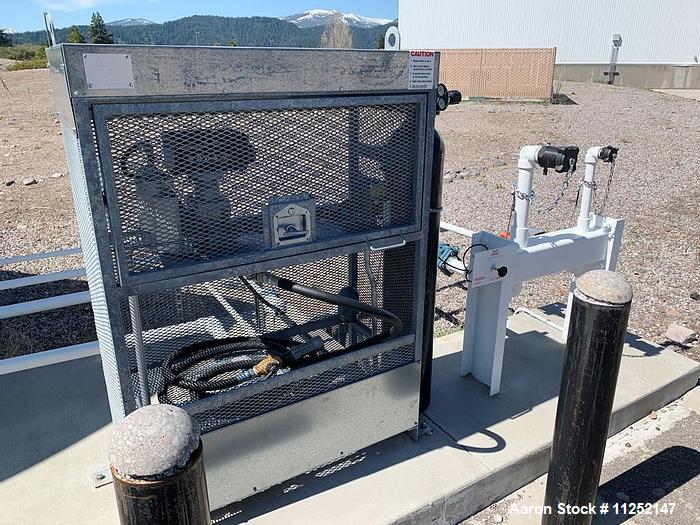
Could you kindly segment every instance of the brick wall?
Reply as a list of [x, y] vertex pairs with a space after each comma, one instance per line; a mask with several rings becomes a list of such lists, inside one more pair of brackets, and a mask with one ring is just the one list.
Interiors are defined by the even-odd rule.
[[460, 90], [465, 99], [479, 97], [510, 99], [526, 99], [549, 100], [552, 94], [556, 48], [542, 49], [451, 49], [441, 50], [440, 67], [440, 81], [450, 89]]

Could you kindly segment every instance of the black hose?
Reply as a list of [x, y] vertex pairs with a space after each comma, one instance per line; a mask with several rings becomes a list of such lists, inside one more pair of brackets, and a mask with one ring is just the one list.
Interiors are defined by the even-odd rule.
[[367, 304], [349, 297], [333, 294], [314, 288], [309, 287], [284, 278], [280, 278], [267, 274], [263, 274], [264, 278], [268, 278], [271, 282], [280, 288], [313, 299], [319, 300], [323, 302], [339, 306], [344, 306], [380, 319], [386, 322], [390, 325], [389, 334], [393, 336], [400, 333], [403, 327], [403, 324], [400, 318], [394, 314], [384, 309]]
[[[273, 353], [280, 354], [287, 352], [289, 347], [300, 344], [292, 340], [262, 337], [238, 337], [212, 341], [206, 341], [186, 346], [171, 353], [161, 366], [162, 384], [158, 392], [159, 402], [174, 404], [169, 392], [170, 387], [182, 389], [195, 399], [206, 393], [233, 387], [257, 377], [252, 368], [268, 355]], [[214, 379], [223, 374], [227, 374], [225, 378]], [[205, 362], [213, 359], [217, 360], [209, 363]]]
[[[258, 274], [257, 278], [291, 292], [313, 299], [362, 312], [387, 322], [390, 331], [376, 335], [342, 350], [326, 353], [310, 352], [300, 360], [290, 357], [294, 352], [290, 350], [301, 343], [293, 340], [269, 336], [232, 338], [202, 342], [186, 346], [171, 353], [161, 365], [162, 384], [157, 390], [160, 403], [177, 404], [178, 400], [173, 399], [171, 390], [185, 392], [189, 401], [201, 398], [205, 394], [238, 386], [260, 376], [253, 368], [269, 356], [281, 358], [280, 362], [292, 367], [311, 364], [377, 344], [401, 332], [403, 325], [401, 320], [393, 313], [348, 297], [329, 293], [269, 274]], [[241, 278], [247, 287], [254, 288], [246, 279]]]
[[151, 166], [155, 166], [155, 158], [153, 146], [148, 140], [140, 140], [129, 146], [120, 158], [119, 163], [122, 174], [125, 177], [129, 177], [133, 176], [133, 173], [129, 173], [127, 162], [132, 155], [138, 151], [142, 152], [146, 156], [147, 164]]

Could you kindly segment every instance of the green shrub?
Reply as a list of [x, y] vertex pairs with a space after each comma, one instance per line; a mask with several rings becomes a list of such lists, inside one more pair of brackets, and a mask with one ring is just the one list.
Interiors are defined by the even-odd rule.
[[47, 67], [47, 60], [44, 58], [33, 58], [35, 59], [19, 61], [11, 64], [6, 67], [6, 71], [12, 71], [32, 69], [41, 69]]
[[[24, 45], [11, 48], [4, 48], [9, 49], [27, 48], [27, 50], [23, 50], [16, 56], [25, 58], [2, 57], [5, 58], [9, 58], [20, 61], [8, 65], [6, 69], [10, 71], [45, 68], [47, 65], [47, 61], [44, 46], [39, 46]], [[32, 49], [33, 51], [32, 55], [27, 55], [28, 49]]]

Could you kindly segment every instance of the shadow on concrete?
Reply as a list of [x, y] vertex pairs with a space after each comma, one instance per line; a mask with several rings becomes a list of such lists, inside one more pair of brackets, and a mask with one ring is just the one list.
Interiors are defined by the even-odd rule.
[[99, 355], [77, 360], [0, 376], [0, 442], [2, 446], [0, 457], [0, 482], [27, 469], [93, 433], [111, 421], [103, 375]]
[[[620, 513], [611, 512], [592, 521], [596, 524], [617, 525], [630, 519], [641, 512], [621, 512], [629, 509], [622, 505], [627, 502], [646, 504], [654, 504], [673, 491], [691, 480], [700, 474], [700, 451], [682, 446], [672, 446], [651, 457], [600, 486], [597, 495], [597, 504], [608, 502], [611, 509], [616, 502], [619, 506]], [[618, 494], [623, 494], [627, 496], [626, 500], [619, 499]], [[660, 513], [656, 518], [664, 521], [664, 514]]]
[[[433, 364], [433, 388], [431, 405], [424, 414], [433, 430], [431, 436], [423, 436], [416, 443], [406, 434], [396, 436], [258, 494], [214, 512], [213, 518], [229, 525], [239, 524], [344, 484], [356, 479], [367, 476], [442, 447], [452, 447], [466, 452], [493, 453], [504, 449], [507, 444], [504, 437], [488, 429], [493, 425], [509, 418], [514, 419], [530, 411], [534, 407], [558, 395], [560, 377], [563, 361], [563, 346], [546, 337], [543, 332], [534, 331], [518, 334], [508, 331], [510, 342], [506, 344], [501, 394], [491, 397], [488, 388], [471, 377], [459, 377], [460, 352], [441, 355], [438, 347]], [[515, 337], [519, 346], [528, 345], [528, 352], [509, 351]], [[478, 444], [459, 443], [471, 436], [478, 437]]]
[[[495, 396], [489, 396], [489, 388], [471, 377], [463, 378], [458, 375], [461, 356], [459, 352], [437, 357], [433, 366], [433, 389], [431, 406], [426, 410], [426, 415], [455, 442], [455, 446], [471, 452], [496, 452], [508, 445], [502, 437], [486, 430], [498, 422], [519, 417], [538, 405], [557, 396], [559, 390], [564, 351], [563, 345], [547, 337], [544, 332], [532, 331], [517, 334], [508, 330], [503, 364], [501, 392]], [[486, 446], [469, 444], [465, 439], [479, 434], [492, 443]], [[527, 353], [518, 350], [527, 346]], [[517, 338], [517, 347], [513, 344]]]
[[[406, 434], [396, 436], [295, 478], [215, 513], [216, 518], [230, 524], [243, 522], [365, 476], [369, 476], [403, 462], [441, 448], [450, 447], [467, 453], [490, 454], [505, 449], [508, 439], [491, 429], [498, 423], [519, 418], [558, 395], [564, 350], [562, 343], [545, 336], [546, 330], [528, 328], [517, 333], [508, 329], [501, 394], [491, 398], [488, 387], [469, 377], [458, 376], [460, 353], [454, 351], [455, 342], [436, 344], [432, 402], [425, 414], [434, 431], [415, 442]], [[0, 480], [4, 480], [25, 470], [82, 439], [109, 423], [110, 418], [100, 359], [96, 356], [71, 362], [0, 376], [0, 442], [4, 445], [0, 458]], [[291, 458], [295, 452], [293, 448], [288, 451]]]

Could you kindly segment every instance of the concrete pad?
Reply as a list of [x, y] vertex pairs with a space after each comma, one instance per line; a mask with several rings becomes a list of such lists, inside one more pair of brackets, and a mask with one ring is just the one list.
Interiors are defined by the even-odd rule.
[[107, 451], [112, 428], [100, 358], [96, 356], [50, 366], [0, 376], [0, 442], [2, 446], [0, 460], [0, 523], [47, 524], [118, 523], [118, 518], [113, 489], [110, 484], [95, 490], [91, 477], [93, 473], [108, 467]]
[[688, 407], [690, 409], [699, 414], [700, 414], [700, 387], [695, 387], [695, 388], [686, 393], [683, 397], [683, 401]]
[[[501, 394], [490, 398], [487, 387], [470, 378], [460, 378], [457, 374], [462, 343], [462, 332], [436, 339], [432, 402], [426, 413], [430, 425], [444, 433], [449, 443], [422, 453], [423, 437], [413, 456], [380, 464], [378, 473], [370, 463], [363, 466], [365, 470], [345, 474], [341, 484], [329, 488], [330, 479], [320, 483], [313, 473], [297, 478], [281, 488], [273, 489], [228, 508], [229, 518], [225, 523], [327, 522], [378, 523], [453, 523], [487, 506], [546, 472], [553, 430], [564, 350], [559, 330], [524, 313], [509, 318]], [[683, 394], [695, 385], [700, 374], [700, 365], [671, 351], [649, 344], [631, 335], [624, 351], [611, 426], [612, 434]], [[401, 449], [399, 436], [372, 447], [368, 451]], [[304, 487], [303, 499], [292, 501], [283, 497], [286, 487]], [[464, 456], [482, 466], [471, 470], [464, 469]], [[555, 312], [547, 314], [549, 322], [562, 322]], [[440, 483], [435, 482], [438, 468]]]
[[[458, 377], [461, 332], [436, 340], [432, 402], [425, 419], [434, 432], [415, 443], [407, 434], [399, 435], [214, 513], [220, 523], [353, 523], [456, 523], [540, 476], [546, 470], [564, 350], [557, 329], [522, 312], [510, 317], [501, 394], [490, 398], [486, 387], [472, 379]], [[0, 377], [0, 441], [5, 446], [0, 461], [0, 523], [115, 523], [117, 518], [111, 485], [94, 490], [89, 476], [105, 466], [111, 430], [99, 359], [86, 359]], [[700, 375], [700, 365], [666, 349], [656, 347], [630, 336], [623, 358], [611, 429], [613, 433], [691, 389]]]
[[[696, 522], [698, 504], [700, 500], [700, 451], [700, 416], [688, 408], [684, 399], [673, 402], [630, 426], [607, 440], [600, 486], [596, 500], [598, 509], [607, 501], [609, 510], [607, 515], [599, 514], [593, 523], [617, 525], [625, 521], [677, 525]], [[540, 525], [547, 479], [545, 475], [469, 518], [462, 525], [483, 524], [500, 522], [509, 525]], [[625, 502], [620, 497], [636, 502], [658, 504], [662, 509], [664, 504], [675, 506], [673, 514], [661, 514], [655, 517], [645, 517], [647, 521], [611, 511], [613, 504]]]

